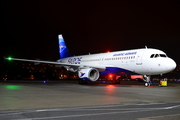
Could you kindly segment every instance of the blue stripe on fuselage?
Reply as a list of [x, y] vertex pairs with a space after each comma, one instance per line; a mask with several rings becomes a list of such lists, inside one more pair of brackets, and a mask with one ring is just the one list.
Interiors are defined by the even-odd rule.
[[106, 67], [106, 70], [100, 73], [102, 75], [111, 74], [124, 75], [122, 74], [133, 75], [139, 75], [136, 73], [122, 68], [114, 67]]

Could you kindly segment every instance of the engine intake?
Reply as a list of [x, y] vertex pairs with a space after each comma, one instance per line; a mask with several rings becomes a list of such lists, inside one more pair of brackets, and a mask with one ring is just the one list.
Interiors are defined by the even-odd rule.
[[99, 78], [99, 71], [97, 69], [91, 68], [83, 68], [85, 69], [80, 69], [82, 70], [78, 71], [78, 74], [79, 78], [86, 80], [95, 81]]

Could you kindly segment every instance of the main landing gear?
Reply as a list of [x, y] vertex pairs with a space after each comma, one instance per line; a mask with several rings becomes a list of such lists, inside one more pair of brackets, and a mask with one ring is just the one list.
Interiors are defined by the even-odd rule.
[[84, 80], [80, 79], [79, 82], [79, 84], [88, 84], [88, 82]]
[[145, 82], [145, 87], [149, 87], [152, 83], [150, 79], [150, 75], [144, 75], [143, 79]]
[[120, 84], [120, 79], [116, 79], [118, 80], [112, 80], [112, 84]]

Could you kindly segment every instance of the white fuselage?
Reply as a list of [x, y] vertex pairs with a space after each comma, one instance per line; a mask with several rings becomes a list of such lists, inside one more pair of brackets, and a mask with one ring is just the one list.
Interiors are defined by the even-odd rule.
[[107, 53], [103, 53], [88, 55], [77, 56], [71, 57], [66, 58], [58, 60], [59, 62], [73, 64], [78, 64], [79, 66], [86, 67], [90, 66], [93, 68], [101, 69], [101, 71], [99, 72], [122, 74], [122, 73], [127, 74], [133, 74], [150, 75], [154, 75], [163, 74], [171, 71], [176, 67], [176, 63], [170, 58], [162, 51], [157, 49], [153, 49], [147, 48], [149, 49], [139, 49], [129, 50], [119, 51]]

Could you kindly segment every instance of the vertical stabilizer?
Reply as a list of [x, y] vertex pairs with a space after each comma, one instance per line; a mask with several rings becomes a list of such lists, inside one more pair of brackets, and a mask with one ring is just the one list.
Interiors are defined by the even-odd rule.
[[59, 50], [60, 58], [62, 59], [67, 57], [71, 57], [71, 56], [68, 50], [64, 40], [62, 36], [63, 35], [58, 35], [59, 45]]

